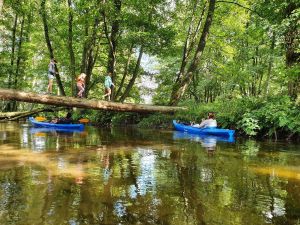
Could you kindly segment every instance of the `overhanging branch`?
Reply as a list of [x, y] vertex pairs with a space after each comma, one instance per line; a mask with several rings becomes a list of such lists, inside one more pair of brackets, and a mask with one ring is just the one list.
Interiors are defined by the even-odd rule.
[[237, 2], [228, 1], [222, 0], [220, 0], [215, 3], [224, 3], [233, 4], [238, 6], [242, 8], [252, 12], [256, 14], [262, 18], [265, 18], [256, 11], [239, 3]]

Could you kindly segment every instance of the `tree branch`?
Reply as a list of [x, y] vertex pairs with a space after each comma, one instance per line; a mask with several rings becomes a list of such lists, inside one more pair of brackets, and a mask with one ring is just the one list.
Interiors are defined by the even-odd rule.
[[220, 0], [216, 2], [216, 4], [219, 3], [227, 3], [236, 5], [242, 8], [252, 12], [256, 14], [262, 18], [264, 17], [257, 12], [258, 11], [252, 10], [252, 9], [245, 6], [237, 2], [233, 2], [229, 1]]

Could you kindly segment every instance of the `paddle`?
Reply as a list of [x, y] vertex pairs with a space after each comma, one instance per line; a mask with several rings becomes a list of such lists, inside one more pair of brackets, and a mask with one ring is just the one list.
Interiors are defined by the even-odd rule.
[[90, 120], [86, 118], [82, 118], [78, 120], [80, 123], [89, 123], [90, 121]]
[[36, 119], [35, 120], [39, 122], [42, 122], [48, 120], [44, 117], [38, 116], [34, 118]]
[[[35, 116], [35, 120], [39, 122], [42, 122], [48, 120], [46, 118], [41, 116], [37, 116], [36, 118]], [[77, 121], [80, 123], [89, 123], [90, 121], [90, 120], [86, 118], [82, 118]]]

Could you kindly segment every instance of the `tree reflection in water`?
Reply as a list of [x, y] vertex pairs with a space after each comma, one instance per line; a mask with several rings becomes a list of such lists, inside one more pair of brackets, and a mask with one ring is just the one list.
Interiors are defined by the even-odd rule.
[[[174, 132], [145, 131], [128, 129], [114, 129], [108, 130], [89, 128], [84, 133], [34, 132], [17, 124], [9, 124], [7, 131], [5, 124], [1, 124], [0, 131], [6, 133], [6, 140], [1, 140], [0, 157], [0, 224], [173, 224], [298, 224], [300, 217], [299, 189], [300, 185], [299, 172], [300, 154], [296, 151], [297, 147], [289, 150], [286, 145], [277, 146], [267, 143], [241, 140], [237, 143], [230, 141], [202, 137], [188, 136]], [[213, 157], [202, 149], [210, 151], [215, 148]], [[285, 152], [276, 150], [285, 148]]]

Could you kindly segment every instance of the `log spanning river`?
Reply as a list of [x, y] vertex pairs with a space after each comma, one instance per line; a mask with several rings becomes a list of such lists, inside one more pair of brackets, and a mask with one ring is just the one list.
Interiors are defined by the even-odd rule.
[[173, 224], [179, 225], [190, 224], [225, 225], [300, 224], [300, 145], [282, 142], [261, 142], [239, 139], [232, 141], [210, 137], [192, 136], [173, 131], [142, 130], [119, 128], [104, 129], [88, 127], [82, 132], [58, 132], [42, 129], [32, 128], [25, 123], [0, 123], [0, 225], [36, 225], [51, 224], [56, 225], [67, 224], [74, 225], [89, 224]]

